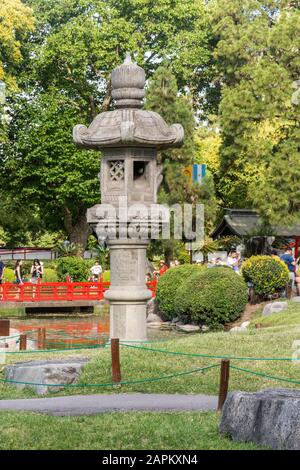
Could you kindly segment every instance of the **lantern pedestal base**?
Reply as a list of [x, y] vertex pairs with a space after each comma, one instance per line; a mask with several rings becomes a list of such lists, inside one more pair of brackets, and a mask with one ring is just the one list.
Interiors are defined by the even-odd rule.
[[147, 341], [146, 320], [146, 306], [145, 302], [125, 304], [115, 302], [110, 304], [110, 338], [118, 338], [122, 341]]
[[147, 240], [120, 240], [116, 239], [107, 241], [110, 249], [111, 271], [111, 278], [110, 289], [105, 293], [105, 297], [110, 303], [110, 338], [118, 338], [123, 341], [144, 341], [147, 339], [146, 324], [146, 316], [147, 302], [152, 296], [152, 292], [146, 288], [146, 251], [149, 241]]

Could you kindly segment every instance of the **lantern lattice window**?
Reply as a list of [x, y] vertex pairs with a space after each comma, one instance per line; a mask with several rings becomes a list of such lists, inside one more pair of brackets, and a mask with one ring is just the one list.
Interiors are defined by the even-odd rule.
[[110, 161], [109, 174], [110, 180], [113, 181], [120, 181], [124, 180], [124, 161], [122, 160], [116, 160], [114, 161]]

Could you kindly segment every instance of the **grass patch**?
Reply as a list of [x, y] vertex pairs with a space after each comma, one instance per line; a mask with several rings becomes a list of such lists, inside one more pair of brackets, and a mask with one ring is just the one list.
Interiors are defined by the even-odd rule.
[[[173, 351], [213, 355], [245, 357], [277, 357], [291, 357], [293, 352], [293, 342], [300, 339], [300, 325], [296, 327], [280, 327], [256, 329], [251, 329], [244, 333], [227, 333], [223, 332], [202, 334], [180, 337], [168, 341], [152, 343], [144, 346]], [[182, 372], [212, 364], [220, 364], [220, 359], [193, 357], [167, 354], [121, 346], [121, 358], [122, 380], [129, 381], [160, 377], [170, 374]], [[58, 395], [131, 392], [152, 393], [196, 393], [217, 394], [219, 383], [219, 367], [203, 373], [196, 373], [166, 380], [127, 385], [123, 385], [119, 388], [103, 387], [67, 387], [63, 390], [50, 395]], [[34, 359], [59, 358], [74, 356], [86, 356], [92, 358], [79, 379], [82, 384], [111, 383], [111, 368], [110, 347], [102, 349], [61, 352], [57, 353], [19, 354], [7, 355], [7, 363]], [[299, 380], [299, 373], [300, 361], [296, 364], [288, 361], [232, 360], [232, 364], [265, 374]], [[231, 369], [230, 378], [230, 390], [256, 391], [263, 388], [274, 387], [289, 387], [300, 388], [296, 384], [281, 382], [272, 379], [250, 375], [243, 372]], [[10, 385], [1, 383], [0, 388], [0, 399], [35, 396], [35, 392], [31, 389], [19, 390]], [[3, 372], [0, 372], [0, 378], [3, 378]]]
[[24, 317], [25, 315], [25, 308], [23, 307], [6, 307], [4, 308], [0, 306], [0, 319], [5, 318], [20, 317]]
[[206, 450], [259, 450], [259, 446], [249, 443], [236, 443], [225, 437], [219, 435], [218, 431], [219, 415], [215, 412], [153, 413], [138, 412], [134, 413], [110, 413], [93, 416], [73, 417], [56, 417], [32, 413], [1, 412], [0, 446], [1, 450], [101, 450], [163, 450], [167, 449]]
[[[288, 301], [288, 308], [279, 313], [276, 313], [269, 316], [262, 316], [263, 308], [258, 309], [255, 314], [251, 321], [251, 324], [260, 323], [264, 326], [268, 327], [277, 326], [289, 326], [300, 325], [300, 303], [292, 301]], [[278, 299], [281, 301], [286, 301], [286, 299]]]

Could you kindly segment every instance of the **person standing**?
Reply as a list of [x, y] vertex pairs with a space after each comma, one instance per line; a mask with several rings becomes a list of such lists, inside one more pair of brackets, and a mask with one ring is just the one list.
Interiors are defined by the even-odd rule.
[[42, 268], [40, 263], [38, 259], [35, 259], [31, 268], [31, 283], [33, 284], [37, 284], [39, 279], [42, 277]]
[[14, 270], [16, 281], [16, 283], [21, 285], [23, 284], [22, 267], [22, 260], [17, 260], [15, 267], [15, 272]]
[[0, 259], [0, 284], [2, 284], [4, 276], [5, 266], [1, 258]]
[[95, 281], [99, 281], [101, 277], [102, 273], [102, 268], [98, 261], [97, 260], [90, 270], [92, 274]]
[[159, 269], [153, 272], [153, 274], [157, 279], [158, 275], [160, 277], [164, 274], [165, 274], [168, 269], [169, 269], [167, 265], [164, 260], [160, 260]]
[[290, 283], [290, 288], [292, 288], [293, 290], [295, 278], [295, 270], [296, 262], [294, 258], [292, 253], [293, 253], [291, 248], [289, 246], [285, 251], [285, 252], [280, 258], [286, 265], [289, 271]]
[[[0, 285], [1, 287], [2, 281], [3, 283], [3, 279], [5, 268], [5, 266], [1, 258], [0, 259]], [[3, 297], [2, 288], [0, 287], [0, 300], [2, 300]]]

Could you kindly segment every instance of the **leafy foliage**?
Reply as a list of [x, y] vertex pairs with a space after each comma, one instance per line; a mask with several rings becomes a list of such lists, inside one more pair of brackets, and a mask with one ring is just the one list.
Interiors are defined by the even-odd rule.
[[252, 256], [242, 264], [242, 273], [246, 281], [251, 283], [253, 285], [255, 293], [263, 297], [267, 296], [284, 289], [289, 281], [289, 273], [286, 264], [278, 258], [263, 255], [261, 256]]
[[191, 321], [197, 324], [203, 324], [215, 328], [226, 323], [233, 321], [238, 318], [245, 308], [248, 298], [247, 287], [243, 278], [227, 267], [215, 267], [193, 273], [193, 275], [176, 290], [176, 296], [174, 302], [175, 310], [184, 321]]
[[58, 282], [58, 276], [56, 270], [55, 270], [51, 268], [45, 268], [44, 271], [43, 277], [42, 281], [45, 282]]
[[180, 286], [184, 283], [188, 282], [193, 273], [202, 271], [204, 268], [197, 265], [191, 265], [187, 264], [171, 268], [162, 276], [160, 278], [157, 284], [156, 298], [160, 309], [164, 316], [169, 320], [177, 316], [177, 312], [175, 306], [175, 300], [177, 291]]
[[[86, 209], [99, 201], [99, 184], [97, 180], [99, 161], [96, 153], [75, 149], [71, 139], [72, 127], [78, 123], [89, 124], [98, 113], [109, 109], [111, 101], [110, 71], [123, 60], [126, 51], [130, 50], [139, 64], [145, 68], [148, 76], [152, 74], [162, 60], [168, 57], [182, 89], [188, 80], [194, 84], [191, 89], [196, 90], [202, 62], [207, 62], [207, 28], [204, 19], [204, 2], [200, 0], [187, 1], [177, 0], [128, 0], [121, 2], [114, 0], [26, 0], [36, 16], [36, 29], [23, 44], [25, 58], [18, 76], [21, 93], [10, 102], [12, 120], [8, 144], [0, 150], [1, 177], [7, 181], [7, 191], [11, 191], [12, 199], [18, 199], [29, 206], [37, 206], [49, 230], [65, 230], [70, 241], [85, 247], [89, 233], [85, 215]], [[192, 108], [184, 107], [179, 110], [184, 117], [186, 109], [193, 120]]]
[[209, 6], [213, 36], [215, 40], [212, 44], [218, 79], [222, 84], [220, 105], [219, 109], [222, 141], [220, 174], [216, 177], [218, 194], [225, 206], [236, 207], [255, 207], [265, 219], [277, 224], [282, 222], [282, 218], [291, 223], [299, 218], [300, 202], [299, 188], [296, 182], [299, 178], [299, 123], [297, 106], [292, 104], [293, 82], [300, 77], [299, 44], [300, 12], [296, 2], [272, 0], [268, 1], [250, 0], [214, 0]]
[[90, 265], [91, 264], [80, 258], [76, 257], [63, 257], [58, 259], [57, 264], [57, 273], [59, 281], [66, 281], [66, 276], [70, 276], [73, 282], [87, 282], [89, 275]]
[[16, 91], [17, 89], [16, 73], [18, 65], [22, 62], [22, 41], [34, 28], [34, 21], [32, 9], [27, 6], [20, 0], [1, 0], [1, 11], [0, 34], [0, 80], [5, 81], [8, 91]]

